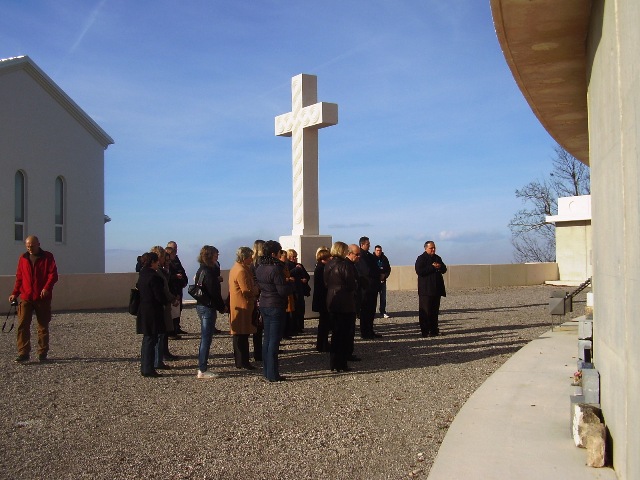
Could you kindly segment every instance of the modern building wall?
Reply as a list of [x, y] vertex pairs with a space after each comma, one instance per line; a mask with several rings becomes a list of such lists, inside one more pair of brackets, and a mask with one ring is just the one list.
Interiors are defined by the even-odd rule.
[[561, 281], [582, 282], [592, 276], [592, 269], [591, 258], [592, 250], [591, 227], [591, 221], [576, 221], [574, 222], [564, 222], [560, 225], [556, 224], [556, 260], [559, 270], [559, 278]]
[[640, 192], [638, 182], [640, 175], [640, 27], [640, 0], [593, 0], [590, 31], [587, 41], [589, 58], [588, 88], [592, 210], [594, 322], [594, 359], [601, 376], [601, 402], [606, 424], [613, 440], [613, 461], [619, 479], [636, 479], [640, 478], [640, 385], [640, 328], [638, 295], [640, 291]]
[[592, 251], [591, 226], [591, 195], [582, 195], [558, 198], [558, 215], [546, 216], [546, 223], [555, 223], [556, 247], [556, 260], [559, 270], [560, 281], [581, 283], [592, 276], [592, 263], [591, 259]]
[[[14, 240], [15, 173], [20, 170], [25, 175], [26, 209], [25, 235], [37, 235], [43, 248], [54, 253], [60, 273], [103, 273], [105, 268], [104, 197], [104, 152], [107, 144], [113, 141], [103, 132], [105, 139], [87, 129], [87, 123], [94, 129], [99, 129], [55, 84], [28, 59], [0, 60], [0, 169], [3, 173], [0, 177], [0, 216], [2, 227], [0, 231], [0, 274], [15, 274], [18, 256], [25, 252], [24, 242]], [[63, 242], [55, 243], [55, 184], [57, 176], [62, 178], [64, 187], [64, 215]]]

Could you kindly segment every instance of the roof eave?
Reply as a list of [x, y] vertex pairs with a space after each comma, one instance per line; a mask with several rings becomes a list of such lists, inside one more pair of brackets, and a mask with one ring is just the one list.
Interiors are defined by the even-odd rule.
[[7, 59], [0, 60], [0, 73], [3, 71], [7, 72], [13, 70], [22, 69], [32, 76], [60, 105], [68, 111], [70, 115], [84, 127], [105, 149], [115, 141], [83, 110], [43, 71], [27, 56], [20, 56]]
[[588, 112], [587, 103], [587, 65], [586, 44], [592, 0], [574, 0], [570, 2], [559, 2], [555, 0], [530, 0], [524, 3], [520, 0], [490, 0], [496, 33], [508, 65], [522, 93], [534, 113], [548, 133], [566, 150], [585, 164], [589, 164]]

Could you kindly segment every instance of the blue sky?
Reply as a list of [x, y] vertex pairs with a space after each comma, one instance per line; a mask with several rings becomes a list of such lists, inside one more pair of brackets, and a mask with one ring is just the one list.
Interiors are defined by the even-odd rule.
[[188, 272], [195, 270], [195, 254], [204, 243], [219, 247], [222, 267], [229, 268], [237, 246], [292, 233], [291, 140], [274, 136], [274, 117], [291, 110], [290, 78], [300, 73], [318, 75], [318, 100], [339, 104], [339, 124], [319, 131], [320, 233], [351, 244], [363, 235], [382, 245], [393, 265], [412, 265], [427, 239], [436, 240], [439, 253], [447, 264], [512, 263], [512, 252], [508, 222], [521, 205], [514, 190], [550, 172], [555, 141], [541, 127], [516, 86], [496, 39], [488, 0], [450, 0], [256, 1], [4, 0], [0, 5], [0, 58], [28, 55], [116, 141], [105, 152], [105, 211], [113, 220], [105, 225], [107, 271], [132, 271], [136, 255], [154, 245], [176, 240]]

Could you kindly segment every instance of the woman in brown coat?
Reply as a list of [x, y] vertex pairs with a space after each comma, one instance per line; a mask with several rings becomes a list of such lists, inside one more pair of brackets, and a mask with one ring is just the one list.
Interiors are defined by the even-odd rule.
[[240, 247], [236, 254], [236, 261], [230, 271], [229, 276], [229, 304], [230, 332], [233, 337], [233, 348], [236, 368], [251, 370], [256, 368], [249, 362], [249, 335], [258, 331], [252, 322], [254, 306], [259, 292], [251, 268], [253, 252], [249, 247]]

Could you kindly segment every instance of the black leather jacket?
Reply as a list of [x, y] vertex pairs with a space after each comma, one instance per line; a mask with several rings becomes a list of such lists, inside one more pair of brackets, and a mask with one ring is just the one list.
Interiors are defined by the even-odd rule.
[[356, 313], [356, 295], [358, 287], [357, 278], [357, 273], [354, 265], [350, 260], [337, 257], [333, 257], [325, 266], [324, 271], [324, 278], [327, 290], [327, 308], [330, 313]]

